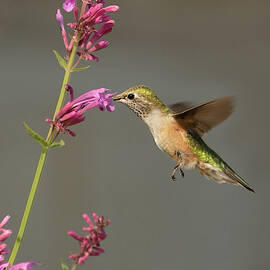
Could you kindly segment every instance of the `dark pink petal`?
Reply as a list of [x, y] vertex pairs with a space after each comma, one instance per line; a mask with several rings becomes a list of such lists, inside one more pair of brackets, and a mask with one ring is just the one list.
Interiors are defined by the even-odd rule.
[[98, 34], [102, 36], [111, 32], [113, 27], [114, 27], [115, 22], [114, 20], [110, 20], [108, 21], [98, 30]]
[[56, 116], [55, 121], [59, 121], [59, 119], [60, 119], [66, 114], [72, 111], [72, 102], [68, 102], [58, 113]]
[[108, 21], [103, 25], [102, 26], [98, 31], [94, 32], [94, 34], [93, 36], [88, 43], [86, 47], [86, 49], [89, 49], [95, 42], [99, 40], [102, 36], [111, 32], [113, 27], [115, 23], [113, 20], [110, 20]]
[[85, 116], [79, 116], [76, 118], [74, 118], [69, 121], [70, 122], [65, 122], [65, 125], [72, 126], [80, 123], [84, 121], [85, 120]]
[[110, 20], [111, 18], [110, 16], [103, 14], [99, 16], [92, 20], [92, 24], [94, 25], [106, 22]]
[[104, 249], [97, 247], [93, 247], [93, 249], [96, 249], [94, 250], [101, 252], [99, 253], [104, 253], [105, 252]]
[[76, 0], [66, 0], [63, 4], [63, 6], [62, 6], [65, 11], [70, 12], [76, 7]]
[[90, 8], [83, 16], [81, 19], [81, 21], [84, 21], [82, 22], [89, 20], [91, 20], [94, 15], [100, 10], [102, 9], [103, 5], [104, 4], [101, 3], [97, 4], [91, 7]]
[[69, 129], [67, 129], [68, 133], [73, 137], [77, 136], [76, 135], [74, 132]]
[[74, 16], [76, 21], [78, 22], [79, 20], [79, 9], [80, 8], [76, 7], [74, 9]]
[[92, 54], [90, 54], [90, 55], [93, 61], [94, 60], [95, 62], [99, 62], [99, 58]]
[[109, 46], [109, 42], [104, 40], [101, 41], [94, 46], [90, 49], [89, 48], [89, 52], [91, 52], [91, 53], [105, 48]]
[[62, 123], [67, 124], [63, 122], [66, 122], [71, 119], [77, 116], [77, 112], [76, 111], [72, 111], [68, 113], [67, 113], [62, 117], [59, 119]]

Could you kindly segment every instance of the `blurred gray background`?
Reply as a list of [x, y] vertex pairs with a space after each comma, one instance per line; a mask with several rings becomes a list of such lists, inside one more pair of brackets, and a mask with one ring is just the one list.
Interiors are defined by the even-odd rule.
[[[114, 113], [102, 112], [95, 110], [87, 113], [87, 121], [73, 128], [77, 135], [75, 139], [65, 135], [66, 148], [50, 152], [18, 261], [35, 260], [41, 263], [40, 269], [60, 269], [60, 258], [69, 264], [68, 255], [79, 250], [78, 243], [66, 235], [71, 228], [81, 234], [81, 227], [85, 225], [80, 214], [96, 212], [112, 220], [106, 241], [102, 244], [107, 253], [99, 257], [92, 257], [82, 269], [123, 269], [127, 270], [148, 269], [180, 269], [259, 270], [270, 269], [269, 242], [270, 238], [269, 187], [269, 139], [270, 9], [270, 1], [237, 0], [217, 1], [206, 0], [148, 1], [121, 1], [113, 1], [122, 9], [114, 16], [117, 25], [107, 39], [112, 43], [109, 48], [99, 52], [100, 62], [94, 63], [88, 71], [72, 74], [72, 83], [77, 97], [86, 90], [105, 87], [121, 91], [141, 82], [153, 88], [164, 102], [169, 103], [186, 100], [199, 103], [223, 96], [232, 95], [236, 97], [237, 105], [235, 112], [228, 120], [205, 136], [205, 141], [230, 164], [256, 191], [255, 196], [243, 189], [224, 184], [220, 185], [206, 179], [194, 171], [186, 171], [184, 180], [179, 176], [177, 182], [170, 182], [170, 176], [174, 162], [158, 150], [145, 124], [124, 106], [118, 103]], [[17, 232], [40, 153], [40, 147], [25, 133], [23, 121], [45, 136], [49, 127], [43, 120], [52, 116], [58, 96], [63, 74], [52, 52], [54, 48], [63, 55], [64, 51], [59, 27], [55, 19], [56, 9], [61, 6], [62, 1], [29, 1], [9, 1], [2, 4], [0, 12], [1, 56], [1, 100], [0, 112], [3, 121], [0, 137], [1, 190], [0, 195], [0, 218], [9, 213], [12, 217], [9, 226], [15, 233], [8, 243], [11, 248]]]

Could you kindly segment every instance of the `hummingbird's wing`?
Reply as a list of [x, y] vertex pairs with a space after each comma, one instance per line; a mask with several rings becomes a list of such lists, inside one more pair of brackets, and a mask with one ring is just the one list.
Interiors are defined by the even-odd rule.
[[181, 103], [172, 105], [172, 108], [170, 107], [174, 117], [180, 125], [186, 128], [186, 129], [190, 129], [195, 131], [201, 136], [223, 121], [229, 117], [232, 112], [233, 108], [233, 97], [225, 97], [223, 98], [217, 99], [203, 104], [195, 107], [188, 107], [187, 103]]
[[188, 102], [181, 102], [177, 103], [171, 104], [168, 106], [173, 113], [174, 114], [176, 115], [181, 113], [185, 111], [194, 107], [194, 105]]

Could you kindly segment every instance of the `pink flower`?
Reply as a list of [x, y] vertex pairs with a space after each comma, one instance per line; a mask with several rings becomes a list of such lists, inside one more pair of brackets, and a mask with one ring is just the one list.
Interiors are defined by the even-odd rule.
[[96, 90], [91, 90], [77, 98], [78, 99], [73, 100], [73, 89], [70, 85], [66, 85], [66, 89], [70, 94], [70, 100], [59, 112], [56, 116], [54, 121], [48, 119], [45, 120], [50, 123], [52, 127], [56, 129], [57, 135], [60, 133], [69, 133], [72, 137], [76, 134], [66, 127], [68, 127], [77, 124], [85, 120], [85, 116], [83, 115], [85, 112], [97, 107], [102, 111], [107, 110], [111, 112], [116, 108], [112, 104], [112, 98], [114, 94], [105, 94], [109, 90], [105, 88], [101, 88]]
[[6, 250], [6, 246], [8, 246], [4, 243], [3, 242], [7, 239], [8, 239], [12, 232], [11, 230], [3, 228], [5, 227], [5, 226], [8, 222], [11, 216], [7, 215], [0, 224], [0, 270], [33, 270], [33, 266], [38, 264], [36, 262], [32, 262], [32, 261], [20, 263], [12, 266], [9, 265], [9, 263], [3, 263], [4, 259], [4, 257], [3, 255], [9, 254], [9, 250]]
[[[92, 61], [99, 61], [98, 57], [97, 57], [91, 53], [108, 47], [109, 43], [108, 41], [102, 41], [104, 46], [100, 46], [100, 44], [94, 44], [99, 40], [105, 35], [111, 32], [113, 27], [115, 23], [114, 22], [109, 15], [109, 13], [116, 12], [119, 10], [119, 7], [115, 5], [104, 7], [105, 1], [103, 0], [86, 0], [88, 3], [85, 12], [81, 12], [81, 17], [79, 17], [79, 10], [76, 4], [76, 0], [66, 0], [63, 5], [64, 9], [69, 12], [74, 9], [75, 22], [66, 24], [75, 32], [69, 44], [68, 35], [64, 28], [64, 24], [63, 17], [59, 9], [57, 12], [57, 20], [61, 27], [63, 40], [67, 51], [68, 57], [72, 50], [74, 44], [74, 40], [79, 40], [80, 51], [77, 52], [79, 59], [74, 67], [78, 65], [81, 59]], [[101, 27], [96, 27], [101, 24]]]
[[66, 0], [63, 4], [63, 9], [68, 12], [71, 12], [76, 6], [76, 0]]
[[60, 25], [62, 32], [62, 36], [66, 49], [68, 49], [68, 45], [69, 46], [67, 34], [64, 27], [64, 22], [63, 17], [61, 13], [60, 9], [57, 10], [56, 18]]
[[12, 233], [12, 231], [4, 228], [5, 226], [8, 222], [11, 216], [7, 215], [0, 224], [0, 262], [1, 264], [4, 260], [4, 255], [5, 255], [9, 254], [9, 250], [6, 249], [7, 245], [3, 242], [6, 240], [7, 240]]
[[62, 30], [64, 29], [64, 22], [63, 17], [61, 13], [60, 9], [57, 9], [57, 11], [56, 18], [59, 23]]
[[9, 263], [5, 263], [0, 265], [0, 270], [33, 270], [33, 266], [37, 265], [38, 263], [31, 261], [27, 262], [25, 262], [14, 265], [10, 267], [9, 268]]
[[[81, 52], [78, 52], [78, 54], [82, 59], [87, 60], [93, 60], [97, 62], [99, 59], [91, 53], [97, 51], [94, 45], [100, 38], [112, 31], [112, 29], [115, 23], [110, 17], [107, 13], [116, 12], [119, 10], [119, 7], [115, 5], [106, 7], [104, 7], [104, 2], [97, 2], [90, 5], [88, 10], [77, 23], [76, 27], [81, 30], [79, 31], [83, 37], [79, 43], [81, 47]], [[97, 43], [99, 50], [105, 48], [109, 46], [109, 42], [102, 41], [105, 46], [98, 46], [101, 44]], [[104, 23], [99, 30], [95, 29], [96, 25], [100, 24]], [[74, 23], [73, 25], [69, 25], [74, 28]]]
[[104, 253], [104, 250], [100, 248], [100, 242], [104, 240], [107, 236], [104, 228], [110, 224], [110, 220], [105, 220], [103, 216], [99, 217], [94, 212], [93, 216], [94, 220], [94, 225], [91, 220], [87, 214], [84, 214], [83, 217], [87, 223], [88, 223], [89, 227], [84, 227], [83, 230], [88, 232], [88, 234], [87, 235], [83, 237], [72, 231], [69, 231], [68, 234], [78, 241], [80, 242], [80, 253], [78, 254], [72, 254], [69, 258], [74, 260], [76, 264], [77, 263], [80, 264], [84, 264], [87, 259], [91, 256], [98, 256], [102, 253]]

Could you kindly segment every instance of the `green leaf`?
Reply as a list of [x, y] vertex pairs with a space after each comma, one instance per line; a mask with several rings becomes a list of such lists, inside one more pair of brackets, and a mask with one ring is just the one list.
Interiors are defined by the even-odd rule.
[[46, 147], [48, 147], [48, 145], [46, 141], [43, 137], [33, 130], [24, 122], [24, 125], [29, 135], [38, 142], [41, 146]]
[[62, 270], [69, 270], [69, 268], [62, 260], [61, 263]]
[[51, 148], [59, 148], [64, 146], [65, 144], [66, 143], [62, 140], [58, 141], [60, 142], [54, 142], [50, 145], [48, 146]]
[[74, 68], [73, 67], [72, 72], [75, 71], [82, 71], [87, 69], [91, 66], [89, 64], [89, 66], [78, 68]]
[[63, 69], [67, 70], [66, 69], [67, 64], [63, 57], [59, 55], [57, 51], [53, 50], [54, 53], [57, 59], [60, 66], [64, 68]]

